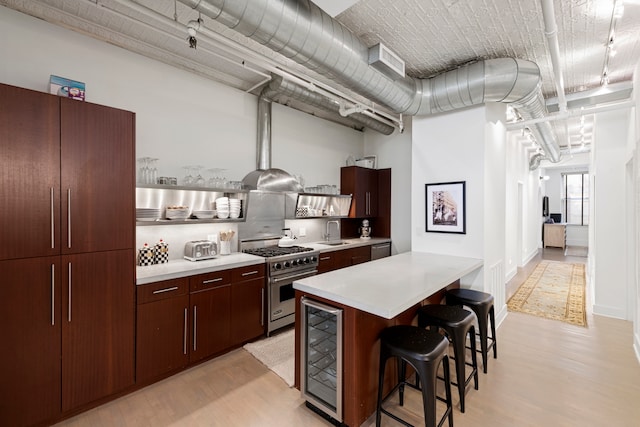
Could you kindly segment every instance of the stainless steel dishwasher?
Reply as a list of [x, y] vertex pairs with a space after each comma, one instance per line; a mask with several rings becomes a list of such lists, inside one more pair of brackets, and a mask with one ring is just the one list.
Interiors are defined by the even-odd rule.
[[371, 261], [378, 259], [390, 256], [391, 254], [391, 242], [386, 242], [388, 243], [375, 244], [371, 246]]
[[342, 389], [343, 375], [342, 371], [343, 339], [342, 322], [343, 310], [310, 299], [306, 297], [301, 297], [301, 338], [300, 385], [302, 395], [310, 409], [321, 412], [337, 421], [342, 423]]

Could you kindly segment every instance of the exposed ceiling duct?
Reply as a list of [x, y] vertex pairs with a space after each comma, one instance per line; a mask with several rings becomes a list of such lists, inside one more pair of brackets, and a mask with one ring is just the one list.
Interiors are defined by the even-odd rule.
[[253, 190], [284, 192], [299, 192], [303, 190], [302, 187], [296, 179], [287, 172], [281, 169], [271, 167], [271, 130], [272, 102], [270, 98], [263, 94], [272, 92], [267, 86], [262, 92], [258, 99], [257, 142], [257, 169], [246, 175], [243, 179], [243, 187]]
[[366, 127], [386, 135], [392, 134], [395, 128], [393, 126], [385, 124], [364, 114], [356, 112], [348, 115], [344, 114], [344, 106], [337, 100], [331, 99], [316, 92], [311, 91], [306, 88], [291, 81], [285, 79], [280, 76], [273, 76], [273, 78], [267, 86], [268, 91], [262, 92], [261, 96], [274, 100], [280, 95], [290, 97], [309, 105], [319, 108], [337, 115], [340, 114], [349, 119], [349, 121], [360, 127]]
[[[412, 115], [425, 115], [454, 110], [487, 102], [499, 102], [512, 103], [526, 120], [542, 117], [547, 113], [540, 87], [541, 79], [539, 70], [536, 64], [526, 60], [507, 58], [484, 60], [426, 79], [407, 77], [393, 80], [369, 65], [368, 61], [369, 49], [352, 32], [308, 0], [236, 0], [232, 2], [221, 0], [179, 0], [184, 4], [296, 62], [335, 81], [397, 113]], [[534, 125], [531, 130], [549, 160], [556, 163], [560, 158], [560, 151], [550, 123], [542, 122]]]

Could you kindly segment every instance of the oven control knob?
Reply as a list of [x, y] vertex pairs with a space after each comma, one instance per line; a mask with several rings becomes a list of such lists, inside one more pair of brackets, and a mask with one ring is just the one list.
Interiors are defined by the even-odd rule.
[[304, 257], [302, 260], [303, 263], [305, 264], [309, 264], [310, 262], [309, 258], [308, 257]]
[[288, 268], [292, 266], [291, 265], [289, 261], [285, 261], [284, 264], [284, 268]]
[[310, 258], [310, 262], [315, 262], [317, 261], [317, 257], [315, 256], [311, 256]]
[[301, 264], [300, 260], [296, 259], [294, 259], [293, 261], [292, 259], [292, 264], [293, 266], [297, 266], [297, 265]]
[[275, 270], [280, 270], [282, 267], [283, 266], [279, 263], [275, 263], [273, 267], [274, 267]]

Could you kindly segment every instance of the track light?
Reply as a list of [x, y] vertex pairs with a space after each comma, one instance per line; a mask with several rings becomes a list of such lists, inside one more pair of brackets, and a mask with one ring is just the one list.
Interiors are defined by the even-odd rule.
[[195, 49], [197, 48], [197, 40], [196, 36], [201, 24], [202, 24], [202, 19], [198, 17], [198, 20], [192, 20], [188, 22], [187, 27], [188, 36], [187, 39], [189, 47]]

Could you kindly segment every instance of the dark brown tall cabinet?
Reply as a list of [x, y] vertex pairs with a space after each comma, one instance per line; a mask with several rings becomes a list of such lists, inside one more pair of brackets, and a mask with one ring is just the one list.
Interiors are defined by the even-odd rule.
[[0, 334], [3, 349], [0, 355], [0, 425], [26, 426], [52, 419], [130, 386], [134, 381], [134, 281], [135, 117], [133, 113], [0, 84], [0, 172], [2, 187], [0, 194], [0, 292]]
[[359, 228], [363, 219], [369, 220], [372, 231], [372, 236], [391, 238], [391, 169], [373, 169], [356, 166], [341, 167], [341, 194], [352, 194], [352, 202], [349, 217], [341, 219], [341, 237], [346, 238], [352, 238], [359, 235]]

